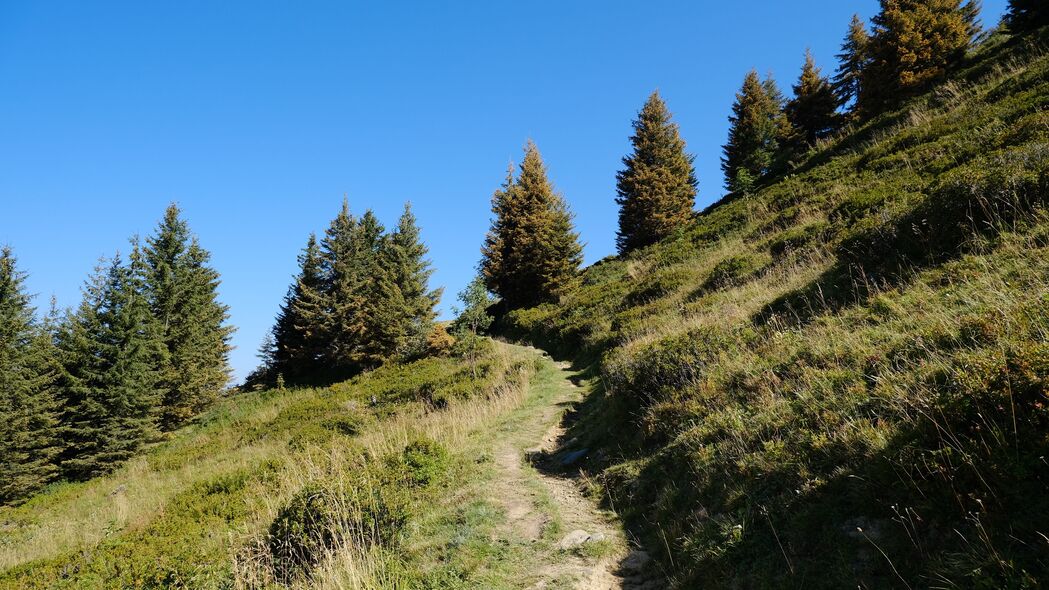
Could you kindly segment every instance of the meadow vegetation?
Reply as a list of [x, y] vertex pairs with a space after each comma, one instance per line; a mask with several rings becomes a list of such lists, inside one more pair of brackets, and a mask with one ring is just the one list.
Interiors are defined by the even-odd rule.
[[497, 324], [502, 333], [531, 340], [590, 367], [604, 389], [590, 399], [573, 431], [583, 445], [608, 451], [589, 464], [596, 491], [616, 508], [681, 587], [1035, 587], [1049, 575], [1049, 466], [1045, 458], [1049, 449], [1049, 263], [1049, 61], [1043, 36], [1014, 37], [998, 34], [986, 41], [933, 91], [815, 146], [791, 170], [717, 203], [662, 243], [593, 265], [559, 302], [511, 312]]
[[394, 363], [325, 388], [271, 388], [227, 398], [197, 420], [111, 474], [85, 482], [54, 484], [21, 506], [0, 508], [0, 588], [187, 587], [263, 588], [287, 586], [304, 588], [509, 587], [533, 564], [522, 561], [529, 556], [492, 539], [503, 518], [499, 506], [486, 496], [484, 481], [492, 475], [491, 432], [514, 421], [514, 412], [543, 400], [528, 400], [529, 380], [543, 366], [552, 364], [523, 349], [474, 339], [469, 363], [460, 356], [433, 357], [410, 363]]

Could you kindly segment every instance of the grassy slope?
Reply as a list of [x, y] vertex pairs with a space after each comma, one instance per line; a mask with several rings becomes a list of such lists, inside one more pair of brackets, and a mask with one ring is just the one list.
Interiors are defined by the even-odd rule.
[[[537, 361], [533, 352], [495, 344], [475, 363], [459, 358], [432, 359], [382, 369], [330, 388], [259, 392], [232, 397], [189, 427], [113, 474], [84, 483], [56, 485], [18, 508], [0, 508], [0, 588], [221, 587], [271, 587], [275, 583], [266, 533], [274, 519], [307, 489], [338, 490], [340, 499], [351, 498], [331, 529], [337, 538], [328, 551], [322, 552], [310, 575], [291, 579], [296, 587], [419, 588], [517, 587], [541, 562], [555, 559], [551, 529], [538, 543], [517, 543], [498, 534], [506, 525], [499, 503], [487, 495], [486, 484], [495, 474], [490, 442], [550, 400], [551, 387], [527, 387], [531, 376], [558, 372], [549, 361]], [[406, 444], [418, 440], [436, 441], [441, 454], [414, 463], [401, 456]], [[376, 530], [350, 526], [361, 513], [376, 517]]]
[[607, 496], [682, 587], [1023, 587], [1049, 577], [1049, 223], [1049, 65], [1044, 34], [1025, 43], [1000, 37], [989, 41], [950, 82], [898, 112], [888, 114], [812, 152], [792, 174], [706, 211], [680, 236], [625, 258], [601, 261], [558, 304], [515, 312], [504, 320], [504, 329], [588, 362], [600, 373], [606, 394], [591, 398], [576, 433], [608, 454], [592, 466]]

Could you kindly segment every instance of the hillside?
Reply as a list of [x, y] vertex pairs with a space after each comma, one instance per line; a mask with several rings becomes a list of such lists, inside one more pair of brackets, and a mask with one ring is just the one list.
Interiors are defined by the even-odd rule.
[[716, 203], [669, 241], [593, 265], [560, 302], [512, 312], [501, 321], [501, 330], [573, 359], [601, 380], [569, 434], [592, 452], [588, 464], [594, 490], [615, 507], [680, 588], [1034, 587], [1049, 577], [1049, 292], [1049, 217], [1049, 64], [1043, 35], [1025, 38], [992, 37], [936, 90], [818, 146], [790, 173]]
[[[545, 430], [556, 425], [564, 406], [580, 395], [554, 363], [530, 349], [490, 343], [478, 354], [392, 365], [328, 388], [270, 389], [231, 398], [113, 474], [86, 482], [56, 484], [20, 507], [0, 507], [0, 588], [263, 588], [288, 586], [298, 588], [510, 588], [539, 582], [565, 586], [574, 580], [603, 574], [623, 551], [623, 540], [602, 517], [560, 512], [559, 486], [525, 463], [523, 448], [537, 446]], [[584, 523], [608, 531], [604, 542], [561, 548], [559, 539]]]

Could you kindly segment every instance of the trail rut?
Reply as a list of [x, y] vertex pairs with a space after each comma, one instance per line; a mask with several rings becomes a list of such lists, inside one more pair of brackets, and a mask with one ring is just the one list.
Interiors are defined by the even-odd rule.
[[538, 409], [514, 426], [514, 432], [497, 443], [494, 458], [499, 473], [491, 494], [503, 507], [507, 520], [507, 534], [536, 543], [548, 544], [543, 562], [536, 565], [535, 577], [521, 587], [530, 588], [572, 588], [580, 590], [653, 590], [665, 586], [651, 570], [647, 554], [631, 546], [618, 519], [583, 493], [582, 473], [573, 465], [586, 454], [586, 450], [573, 447], [576, 441], [565, 441], [565, 415], [585, 396], [585, 388], [578, 386], [572, 379], [577, 376], [567, 363], [555, 363], [537, 350], [551, 366], [539, 374], [531, 387], [542, 388], [548, 400]]

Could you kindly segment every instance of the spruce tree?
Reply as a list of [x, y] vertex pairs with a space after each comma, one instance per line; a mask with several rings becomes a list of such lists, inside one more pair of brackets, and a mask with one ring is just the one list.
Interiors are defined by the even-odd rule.
[[686, 152], [686, 146], [666, 105], [657, 92], [652, 92], [633, 124], [632, 153], [623, 159], [624, 168], [617, 173], [617, 203], [620, 207], [617, 246], [620, 254], [652, 244], [672, 234], [674, 230], [688, 223], [692, 214], [698, 187], [693, 164], [694, 157]]
[[330, 226], [322, 243], [324, 266], [328, 284], [327, 297], [328, 305], [325, 329], [329, 343], [325, 361], [334, 376], [348, 375], [381, 362], [381, 347], [374, 342], [375, 331], [374, 312], [383, 303], [378, 273], [385, 271], [379, 258], [385, 230], [372, 212], [368, 211], [357, 221], [349, 212], [348, 204], [344, 200], [343, 208]]
[[1009, 0], [1009, 6], [1004, 19], [1006, 25], [1011, 32], [1019, 33], [1049, 26], [1049, 4], [1044, 0]]
[[58, 449], [56, 436], [57, 413], [54, 386], [56, 372], [53, 363], [54, 353], [49, 325], [40, 325], [35, 319], [29, 296], [24, 290], [25, 274], [17, 269], [16, 260], [10, 248], [0, 249], [0, 505], [18, 502], [53, 479], [57, 471], [54, 462]]
[[744, 192], [750, 189], [757, 180], [774, 169], [780, 156], [781, 140], [789, 128], [782, 111], [781, 96], [773, 83], [769, 83], [770, 77], [763, 83], [756, 70], [751, 70], [746, 76], [732, 108], [728, 141], [723, 148], [721, 167], [725, 175], [726, 188], [734, 192]]
[[411, 209], [410, 203], [406, 203], [396, 229], [386, 243], [383, 255], [391, 272], [388, 289], [397, 288], [395, 298], [399, 297], [402, 302], [395, 325], [399, 341], [394, 353], [401, 356], [417, 355], [426, 349], [426, 340], [433, 328], [433, 322], [436, 317], [435, 308], [441, 297], [442, 289], [430, 290], [428, 284], [433, 272], [430, 261], [426, 259], [428, 250], [421, 238], [421, 233]]
[[106, 266], [100, 266], [86, 284], [82, 303], [76, 312], [68, 317], [58, 336], [59, 355], [63, 365], [59, 385], [63, 408], [61, 417], [63, 440], [66, 444], [61, 461], [62, 470], [69, 478], [82, 479], [110, 471], [134, 455], [146, 441], [155, 435], [164, 392], [160, 388], [165, 375], [157, 367], [165, 367], [167, 350], [162, 337], [162, 328], [152, 314], [141, 277], [145, 266], [137, 249], [132, 254], [129, 265], [123, 264], [117, 256]]
[[545, 165], [535, 143], [528, 141], [523, 160], [516, 180], [509, 174], [506, 185], [492, 197], [494, 218], [483, 249], [482, 272], [489, 290], [498, 294], [510, 309], [533, 306], [543, 302], [554, 301], [575, 277], [582, 262], [582, 249], [572, 225], [572, 217], [561, 195], [555, 192], [548, 178]]
[[306, 247], [298, 258], [300, 270], [284, 299], [271, 333], [270, 344], [264, 347], [263, 354], [268, 375], [264, 378], [273, 381], [279, 375], [290, 381], [299, 381], [317, 373], [326, 347], [324, 336], [327, 282], [323, 272], [320, 248], [314, 234], [310, 234]]
[[228, 318], [228, 308], [217, 301], [218, 273], [208, 265], [210, 255], [189, 232], [188, 224], [182, 219], [178, 207], [172, 203], [168, 208], [153, 237], [148, 239], [144, 252], [144, 280], [151, 309], [161, 329], [161, 337], [167, 350], [166, 363], [160, 369], [166, 396], [163, 402], [162, 426], [166, 429], [175, 428], [207, 407], [229, 380], [228, 356], [230, 349], [229, 340], [233, 329], [224, 324]]
[[854, 14], [847, 34], [841, 48], [841, 52], [836, 56], [839, 63], [833, 82], [833, 89], [838, 98], [840, 106], [849, 106], [857, 99], [861, 92], [861, 85], [864, 71], [869, 60], [869, 50], [870, 38], [865, 25], [859, 15]]
[[838, 100], [828, 79], [821, 75], [820, 69], [816, 66], [811, 51], [806, 50], [805, 61], [798, 83], [793, 86], [794, 96], [787, 104], [785, 111], [795, 135], [805, 147], [814, 145], [818, 139], [825, 138], [833, 132], [838, 122], [837, 110]]
[[964, 56], [978, 30], [978, 6], [973, 0], [962, 4], [962, 0], [881, 0], [881, 11], [873, 18], [874, 28], [869, 47], [869, 62], [864, 69], [857, 109], [865, 116], [872, 116], [898, 105], [904, 100], [925, 90], [932, 84], [943, 79], [947, 71]]

